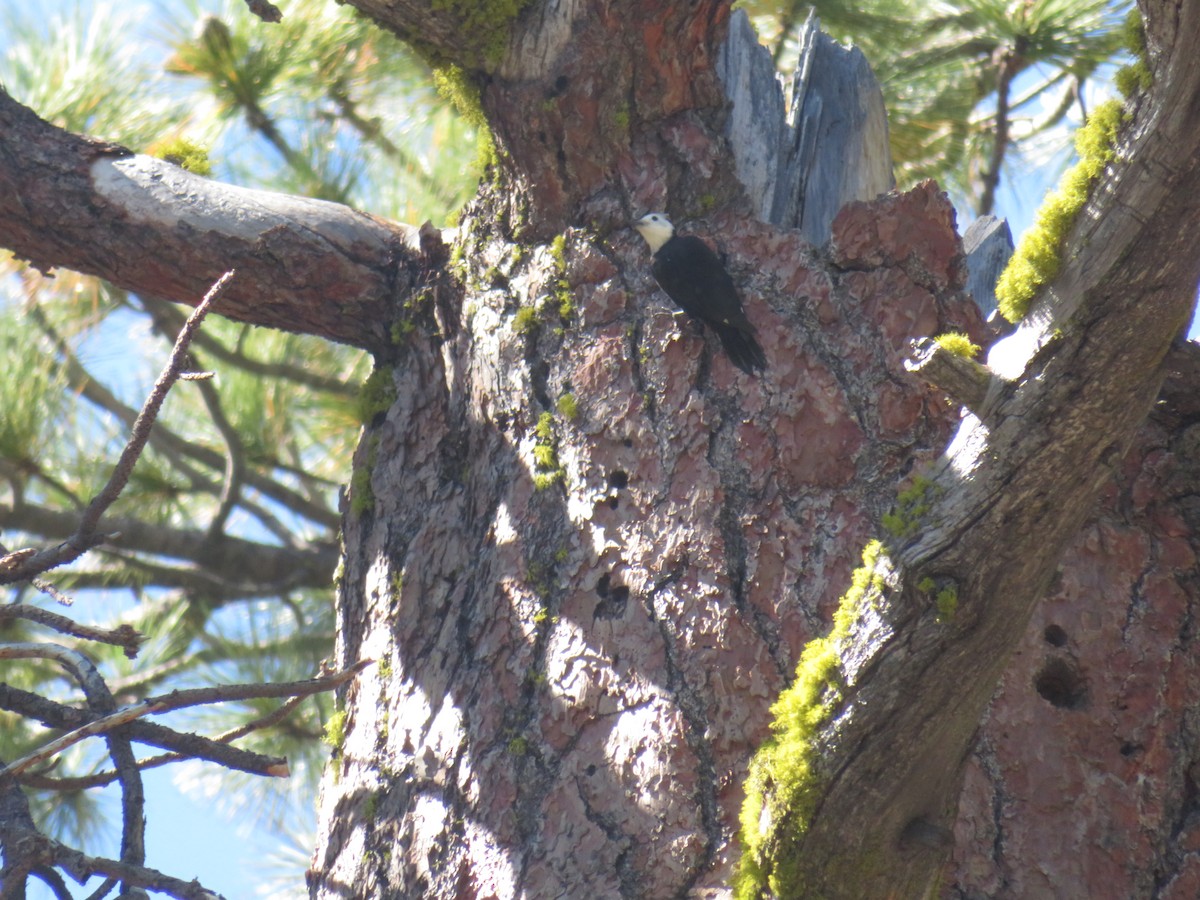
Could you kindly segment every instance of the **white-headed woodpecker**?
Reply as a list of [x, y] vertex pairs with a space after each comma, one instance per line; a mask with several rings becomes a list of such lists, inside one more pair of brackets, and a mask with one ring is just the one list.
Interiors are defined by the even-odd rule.
[[661, 288], [688, 315], [707, 324], [715, 331], [732, 363], [750, 376], [766, 367], [766, 357], [755, 336], [756, 331], [746, 316], [732, 279], [715, 253], [698, 236], [677, 236], [673, 225], [663, 213], [650, 213], [632, 224], [647, 242], [652, 252], [652, 272]]

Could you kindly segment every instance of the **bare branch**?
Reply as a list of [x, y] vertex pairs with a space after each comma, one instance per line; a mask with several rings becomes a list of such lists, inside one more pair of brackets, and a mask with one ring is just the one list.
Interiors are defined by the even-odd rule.
[[[0, 839], [25, 869], [35, 866], [52, 866], [66, 870], [79, 884], [85, 884], [94, 874], [107, 875], [125, 884], [159, 892], [184, 900], [218, 900], [221, 896], [201, 886], [198, 881], [186, 882], [147, 867], [101, 857], [88, 856], [35, 831], [0, 823]], [[1, 882], [8, 883], [10, 873], [6, 865]]]
[[[199, 333], [194, 339], [193, 346], [227, 365], [268, 378], [278, 378], [316, 390], [350, 399], [358, 395], [358, 387], [334, 378], [329, 378], [311, 370], [284, 362], [268, 362], [250, 358], [238, 350], [231, 350], [224, 346], [219, 339], [205, 333]], [[168, 301], [157, 298], [141, 296], [144, 306], [161, 324], [177, 330], [183, 323], [186, 317], [177, 307]]]
[[442, 274], [443, 255], [423, 249], [420, 229], [388, 222], [334, 203], [233, 186], [197, 176], [162, 160], [130, 153], [125, 148], [76, 136], [50, 125], [0, 90], [0, 242], [44, 272], [56, 265], [99, 276], [125, 289], [192, 305], [223, 270], [237, 268], [240, 278], [221, 303], [221, 314], [235, 320], [318, 336], [381, 353], [391, 348], [390, 328], [397, 304], [424, 283]]
[[107, 536], [96, 534], [100, 519], [124, 488], [146, 444], [155, 420], [168, 393], [184, 369], [190, 340], [213, 304], [225, 291], [235, 274], [230, 270], [215, 282], [188, 320], [177, 340], [168, 361], [132, 427], [131, 435], [107, 483], [86, 509], [75, 532], [68, 540], [54, 548], [42, 551], [17, 565], [9, 572], [0, 574], [0, 585], [27, 579], [77, 558], [88, 549], [106, 540]]
[[924, 338], [912, 342], [908, 358], [904, 363], [906, 370], [918, 375], [947, 394], [953, 400], [978, 416], [989, 391], [1000, 388], [1001, 381], [994, 378], [988, 369], [973, 360], [946, 349], [932, 339]]
[[[73, 791], [105, 786], [117, 778], [117, 772], [108, 771], [80, 777], [56, 778], [25, 772], [17, 779], [21, 784], [45, 790]], [[306, 700], [308, 696], [297, 696], [290, 699], [271, 712], [220, 735], [210, 740], [223, 744], [236, 740], [258, 730], [271, 727], [281, 722]], [[138, 768], [143, 771], [175, 762], [198, 758], [207, 758], [191, 752], [170, 752], [138, 761]], [[260, 771], [250, 773], [268, 775], [277, 774], [265, 767]], [[192, 735], [180, 735], [186, 738]], [[278, 761], [271, 764], [278, 766]]]
[[11, 618], [20, 618], [39, 623], [67, 635], [122, 647], [128, 658], [134, 658], [145, 637], [126, 623], [114, 629], [103, 629], [78, 623], [66, 617], [42, 608], [25, 604], [7, 604], [0, 607], [0, 620]]
[[[291, 587], [327, 588], [336, 565], [338, 552], [332, 541], [298, 548], [280, 547], [223, 535], [210, 541], [203, 531], [187, 531], [156, 525], [135, 519], [108, 517], [104, 522], [117, 534], [106, 541], [114, 549], [186, 560], [212, 570], [206, 574], [196, 570], [188, 580], [188, 569], [179, 569], [174, 580], [169, 571], [160, 573], [166, 585], [197, 586], [209, 583], [215, 588], [223, 586], [222, 596], [231, 588], [253, 594], [267, 585], [272, 593]], [[49, 538], [67, 539], [73, 532], [77, 518], [73, 513], [28, 505], [14, 510], [0, 504], [0, 527], [17, 528]], [[141, 563], [152, 569], [152, 564], [137, 560]]]
[[[89, 737], [105, 734], [133, 720], [156, 711], [148, 701], [142, 701], [134, 705], [125, 707], [114, 713], [94, 720], [82, 727], [59, 737], [44, 744], [35, 751], [10, 763], [0, 774], [16, 776], [40, 761], [52, 758], [63, 750]], [[4, 648], [0, 646], [0, 658], [5, 658]]]
[[[20, 550], [10, 552], [0, 543], [0, 574], [13, 570], [20, 563], [35, 556], [38, 551], [34, 548], [24, 548]], [[73, 600], [61, 592], [53, 585], [39, 578], [35, 578], [30, 581], [36, 589], [46, 594], [62, 605], [69, 606], [73, 605]]]
[[153, 714], [197, 705], [238, 700], [307, 696], [335, 689], [348, 681], [374, 661], [366, 658], [339, 672], [301, 681], [273, 683], [259, 683], [228, 685], [174, 691], [157, 697], [147, 698], [146, 702], [154, 704]]
[[[138, 411], [122, 403], [97, 379], [92, 376], [78, 360], [65, 340], [58, 334], [37, 305], [29, 306], [29, 316], [54, 344], [64, 363], [64, 374], [70, 387], [91, 402], [129, 426], [136, 420]], [[188, 463], [193, 460], [211, 469], [222, 470], [224, 463], [222, 456], [214, 450], [186, 440], [160, 423], [151, 434], [150, 443], [171, 462], [172, 467], [187, 477], [195, 489], [208, 491], [215, 495], [220, 494], [219, 486]], [[274, 480], [252, 470], [246, 473], [246, 484], [294, 512], [328, 528], [336, 528], [340, 520], [337, 513]], [[258, 505], [243, 501], [243, 506], [257, 517], [271, 530], [275, 531], [273, 517]], [[197, 339], [205, 336], [199, 332]]]
[[220, 395], [211, 381], [204, 381], [196, 384], [210, 417], [226, 444], [226, 463], [218, 509], [209, 524], [207, 534], [209, 541], [222, 535], [229, 516], [239, 501], [247, 469], [244, 448], [241, 437], [226, 416], [222, 408]]
[[[124, 736], [105, 734], [106, 742], [121, 784], [122, 822], [121, 859], [127, 863], [142, 864], [145, 856], [144, 788], [129, 739]], [[93, 717], [106, 715], [116, 710], [116, 703], [108, 687], [90, 659], [77, 651], [50, 643], [0, 645], [0, 658], [44, 658], [56, 660], [74, 676], [87, 698], [90, 713]], [[7, 773], [0, 769], [0, 779]]]
[[[155, 723], [136, 720], [121, 728], [121, 734], [139, 743], [177, 753], [184, 757], [207, 761], [231, 769], [257, 775], [269, 775], [280, 767], [286, 765], [286, 760], [249, 751], [193, 734], [185, 734]], [[73, 729], [82, 727], [96, 717], [87, 711], [53, 702], [34, 694], [0, 682], [0, 708], [40, 722], [48, 727], [62, 729]], [[39, 784], [40, 775], [26, 774], [19, 779], [22, 783]], [[64, 786], [70, 780], [62, 779]]]
[[187, 351], [193, 336], [211, 307], [227, 289], [235, 274], [235, 270], [228, 270], [213, 284], [187, 321], [176, 340], [173, 351], [133, 426], [130, 438], [109, 480], [85, 511], [80, 527], [80, 534], [88, 534], [95, 530], [102, 515], [117, 498], [126, 485], [134, 467], [145, 446], [154, 423], [168, 393], [187, 365]]
[[[279, 697], [303, 698], [313, 694], [335, 689], [352, 678], [373, 661], [363, 660], [340, 672], [302, 681], [267, 684], [238, 684], [176, 691], [156, 697], [151, 697], [106, 716], [92, 719], [0, 770], [0, 775], [19, 775], [37, 762], [53, 757], [66, 748], [86, 738], [109, 733], [142, 717], [198, 705], [227, 701]], [[28, 645], [0, 646], [0, 658], [25, 658], [33, 656], [53, 656], [67, 664], [78, 665], [74, 652], [46, 644]], [[262, 774], [280, 777], [290, 775], [286, 760], [277, 759], [269, 763]], [[195, 736], [179, 736], [183, 739]]]

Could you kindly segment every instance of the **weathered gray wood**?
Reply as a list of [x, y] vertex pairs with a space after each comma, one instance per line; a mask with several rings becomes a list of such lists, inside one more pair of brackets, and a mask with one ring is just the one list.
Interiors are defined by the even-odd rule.
[[758, 41], [757, 35], [744, 10], [738, 9], [731, 16], [728, 37], [720, 52], [717, 69], [732, 105], [725, 129], [734, 155], [736, 172], [760, 219], [770, 221], [775, 195], [786, 124], [783, 90], [770, 54]]
[[1013, 242], [1011, 232], [1006, 220], [988, 215], [979, 218], [972, 222], [963, 236], [963, 245], [969, 273], [967, 286], [975, 301], [986, 315], [996, 310], [995, 284], [999, 276], [1006, 266], [1013, 252]]
[[798, 228], [816, 246], [828, 241], [832, 220], [847, 201], [873, 199], [894, 186], [883, 95], [866, 59], [858, 49], [843, 47], [821, 31], [815, 14], [806, 21], [791, 90], [791, 103], [784, 121], [784, 94], [768, 51], [759, 44], [745, 11], [735, 11], [717, 68], [733, 107], [726, 128], [734, 152], [736, 171], [761, 219], [776, 225]]

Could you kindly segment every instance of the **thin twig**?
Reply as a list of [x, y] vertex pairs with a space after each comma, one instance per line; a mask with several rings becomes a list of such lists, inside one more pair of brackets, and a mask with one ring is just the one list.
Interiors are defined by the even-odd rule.
[[105, 879], [95, 891], [86, 898], [86, 900], [103, 900], [111, 891], [114, 886], [118, 883], [118, 879], [110, 876], [109, 878]]
[[[211, 762], [226, 768], [255, 775], [270, 776], [286, 764], [285, 758], [268, 756], [214, 741], [198, 735], [181, 733], [162, 725], [137, 719], [121, 729], [121, 734], [130, 740], [180, 754], [186, 757]], [[0, 682], [0, 708], [40, 722], [48, 727], [65, 730], [79, 728], [98, 717], [85, 710], [60, 704]], [[39, 787], [44, 776], [25, 772], [18, 781]], [[62, 787], [69, 788], [68, 779], [62, 779]]]
[[[51, 758], [66, 748], [86, 738], [108, 733], [139, 718], [193, 706], [225, 701], [286, 697], [303, 697], [337, 688], [353, 677], [373, 661], [363, 660], [341, 672], [296, 682], [241, 684], [173, 691], [167, 694], [148, 698], [101, 718], [95, 719], [44, 745], [32, 753], [13, 762], [0, 771], [0, 775], [18, 775], [36, 763]], [[30, 647], [48, 647], [53, 645], [12, 645], [8, 647], [0, 646], [0, 659], [23, 655], [49, 655], [32, 653]], [[266, 774], [280, 776], [289, 775], [285, 761], [280, 765], [271, 766]], [[20, 647], [25, 653], [16, 652]]]
[[96, 533], [100, 519], [126, 486], [133, 469], [146, 444], [155, 421], [167, 394], [184, 369], [187, 359], [187, 347], [211, 307], [232, 281], [235, 272], [231, 269], [219, 278], [190, 316], [182, 329], [167, 363], [133, 424], [130, 437], [107, 483], [83, 513], [76, 531], [68, 540], [53, 548], [49, 548], [18, 564], [10, 572], [0, 573], [0, 585], [25, 580], [77, 558], [89, 549], [106, 540], [107, 536]]
[[193, 336], [200, 326], [212, 305], [224, 292], [236, 273], [231, 269], [220, 277], [188, 318], [176, 341], [168, 361], [132, 427], [131, 436], [119, 459], [109, 480], [85, 511], [80, 524], [80, 533], [87, 534], [94, 531], [102, 515], [122, 492], [143, 449], [166, 396], [188, 363], [187, 351]]
[[221, 493], [218, 508], [209, 524], [207, 534], [210, 541], [221, 537], [228, 518], [239, 502], [247, 468], [244, 447], [241, 436], [226, 416], [223, 410], [219, 393], [211, 382], [206, 381], [196, 384], [212, 421], [226, 445], [226, 461]]
[[150, 868], [102, 857], [89, 856], [37, 832], [22, 828], [0, 825], [0, 841], [27, 867], [41, 865], [55, 866], [68, 872], [78, 883], [83, 884], [92, 876], [98, 874], [113, 877], [127, 886], [135, 886], [167, 894], [182, 900], [219, 900], [220, 895], [203, 887], [198, 881], [186, 882]]
[[122, 647], [127, 658], [135, 658], [144, 637], [127, 623], [113, 629], [103, 629], [79, 623], [66, 617], [43, 608], [26, 604], [7, 604], [0, 607], [0, 619], [19, 618], [35, 622], [54, 629], [61, 633], [84, 639]]
[[[332, 538], [304, 546], [282, 546], [225, 535], [212, 542], [204, 531], [191, 531], [147, 523], [136, 518], [110, 515], [104, 519], [105, 527], [119, 533], [103, 550], [104, 555], [137, 566], [147, 577], [134, 579], [134, 583], [215, 591], [218, 597], [260, 595], [301, 587], [327, 588], [336, 565], [339, 552]], [[74, 533], [78, 518], [71, 512], [27, 504], [15, 511], [0, 503], [0, 527], [20, 528], [26, 532], [66, 540]], [[184, 560], [197, 564], [191, 567], [160, 565], [134, 553]], [[97, 578], [86, 571], [74, 574], [82, 585], [95, 584]]]
[[134, 705], [125, 707], [112, 714], [95, 720], [82, 727], [44, 744], [35, 751], [10, 763], [2, 774], [17, 776], [34, 764], [54, 756], [76, 743], [88, 737], [105, 734], [126, 723], [156, 711], [147, 701], [142, 701]]
[[155, 713], [211, 703], [242, 700], [305, 696], [335, 689], [348, 681], [374, 661], [361, 660], [343, 671], [300, 681], [272, 683], [250, 683], [179, 690], [146, 699], [156, 705]]
[[[193, 344], [194, 349], [202, 350], [229, 366], [235, 367], [251, 374], [270, 378], [281, 379], [319, 391], [350, 399], [357, 396], [358, 390], [356, 386], [336, 378], [328, 377], [302, 366], [279, 362], [267, 362], [249, 357], [241, 349], [231, 350], [210, 334], [203, 333], [197, 336]], [[152, 314], [161, 329], [177, 329], [181, 326], [184, 316], [172, 302], [159, 298], [140, 295], [144, 309]]]
[[[43, 790], [74, 791], [104, 786], [116, 779], [117, 773], [112, 770], [79, 777], [57, 778], [26, 772], [17, 779], [21, 784]], [[276, 725], [289, 715], [309, 697], [297, 696], [289, 699], [271, 712], [208, 740], [225, 744], [258, 730]], [[197, 758], [193, 753], [171, 752], [139, 760], [138, 767], [142, 771], [173, 763]], [[268, 774], [264, 772], [251, 774]]]
[[[122, 403], [80, 363], [65, 340], [56, 331], [37, 305], [29, 306], [29, 317], [52, 342], [63, 363], [63, 373], [70, 387], [95, 405], [130, 427], [136, 419], [138, 411]], [[170, 461], [173, 468], [186, 476], [195, 490], [204, 490], [215, 495], [220, 491], [216, 483], [190, 465], [188, 459], [210, 469], [222, 469], [224, 464], [222, 455], [208, 447], [182, 438], [160, 422], [152, 433], [150, 444]], [[328, 528], [337, 529], [341, 516], [335, 510], [283, 485], [277, 480], [253, 469], [247, 473], [247, 484], [295, 513]], [[245, 507], [263, 520], [263, 511], [244, 502]]]
[[[20, 550], [10, 552], [4, 545], [0, 543], [0, 573], [11, 571], [25, 560], [31, 558], [37, 554], [36, 548], [24, 548]], [[74, 601], [68, 596], [59, 591], [54, 585], [40, 578], [34, 578], [30, 581], [36, 589], [48, 595], [61, 605], [72, 606]]]
[[[124, 862], [140, 866], [145, 860], [144, 838], [145, 834], [144, 795], [143, 785], [129, 738], [122, 735], [104, 733], [109, 754], [118, 773], [121, 786], [122, 822], [121, 857]], [[0, 659], [42, 658], [55, 660], [73, 675], [86, 696], [90, 713], [92, 717], [108, 716], [116, 711], [116, 703], [106, 683], [90, 659], [78, 651], [49, 642], [0, 645]], [[0, 769], [0, 779], [7, 773]]]

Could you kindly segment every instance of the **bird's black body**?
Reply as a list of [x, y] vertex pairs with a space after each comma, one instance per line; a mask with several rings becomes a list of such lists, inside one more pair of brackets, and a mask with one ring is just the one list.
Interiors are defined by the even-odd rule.
[[[653, 252], [652, 272], [665, 293], [688, 315], [705, 323], [715, 331], [732, 363], [746, 373], [752, 375], [766, 366], [766, 358], [756, 338], [755, 329], [746, 316], [732, 279], [715, 253], [699, 237], [675, 235], [669, 222], [658, 214], [653, 214], [640, 221], [653, 220], [653, 224], [664, 223], [670, 234]], [[655, 243], [651, 236], [643, 233], [654, 249]]]

